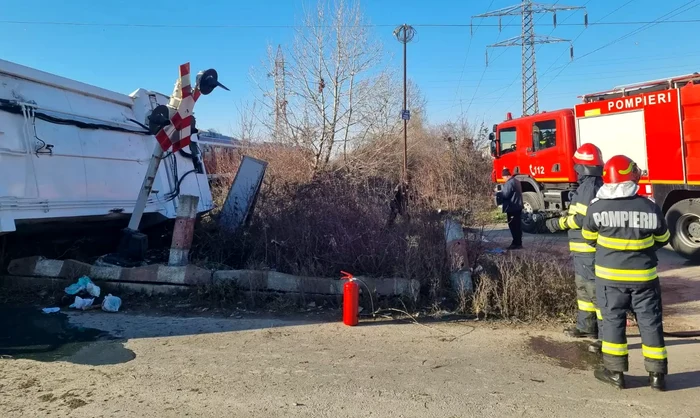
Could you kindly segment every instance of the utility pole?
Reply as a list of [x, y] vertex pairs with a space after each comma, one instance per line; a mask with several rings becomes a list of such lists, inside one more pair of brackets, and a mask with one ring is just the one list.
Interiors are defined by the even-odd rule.
[[411, 25], [403, 24], [395, 29], [393, 33], [397, 40], [403, 44], [403, 107], [401, 115], [404, 123], [404, 143], [403, 166], [402, 180], [404, 183], [408, 183], [407, 170], [407, 124], [410, 119], [410, 112], [407, 108], [407, 44], [414, 38], [416, 31]]
[[416, 32], [414, 28], [406, 23], [395, 28], [393, 33], [397, 40], [403, 44], [403, 107], [401, 113], [404, 127], [403, 132], [403, 167], [401, 180], [395, 191], [395, 195], [391, 205], [392, 209], [392, 213], [388, 223], [392, 223], [397, 213], [402, 215], [406, 215], [408, 199], [409, 178], [408, 173], [407, 142], [407, 125], [410, 118], [410, 112], [407, 108], [407, 44], [412, 41], [415, 36]]
[[[522, 52], [521, 63], [523, 116], [539, 113], [535, 45], [540, 44], [545, 44], [565, 42], [570, 42], [570, 55], [573, 60], [573, 46], [569, 40], [543, 35], [536, 35], [535, 30], [535, 24], [534, 19], [536, 14], [553, 13], [553, 24], [556, 29], [556, 12], [561, 11], [586, 10], [583, 6], [570, 6], [543, 4], [535, 3], [530, 0], [524, 0], [519, 4], [471, 17], [476, 18], [499, 17], [499, 32], [501, 28], [501, 17], [506, 16], [521, 16], [521, 35], [487, 46], [487, 48], [521, 46]], [[587, 12], [584, 16], [584, 26], [588, 26]], [[488, 67], [488, 52], [485, 59]]]
[[286, 93], [285, 64], [284, 57], [280, 44], [278, 47], [275, 59], [274, 75], [275, 95], [275, 138], [277, 141], [281, 141], [284, 131], [284, 122], [286, 119]]

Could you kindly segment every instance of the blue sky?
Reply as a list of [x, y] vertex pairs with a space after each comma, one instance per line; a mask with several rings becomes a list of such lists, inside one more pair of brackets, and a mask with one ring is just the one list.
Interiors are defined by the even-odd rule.
[[[249, 79], [250, 67], [259, 66], [265, 57], [268, 44], [291, 44], [294, 29], [290, 27], [249, 27], [296, 25], [302, 16], [304, 5], [314, 4], [315, 0], [215, 1], [202, 2], [121, 0], [104, 1], [86, 0], [1, 0], [0, 17], [0, 58], [36, 68], [127, 94], [139, 87], [170, 93], [180, 63], [191, 61], [194, 71], [212, 67], [218, 69], [220, 80], [233, 91], [217, 91], [197, 104], [198, 123], [201, 128], [215, 128], [228, 135], [235, 131], [241, 102], [252, 98], [254, 88]], [[415, 25], [419, 36], [409, 47], [409, 76], [417, 82], [428, 101], [428, 116], [432, 123], [452, 119], [469, 108], [468, 119], [491, 124], [502, 120], [506, 112], [521, 113], [520, 47], [491, 49], [489, 67], [485, 67], [486, 45], [518, 35], [520, 18], [505, 17], [503, 32], [492, 26], [478, 26], [479, 20], [474, 21], [475, 34], [472, 38], [468, 27], [431, 27], [426, 24], [469, 24], [471, 16], [517, 3], [507, 0], [363, 0], [362, 5], [369, 23], [390, 26], [371, 28], [375, 36], [384, 43], [385, 51], [394, 55], [391, 65], [400, 66], [400, 45], [392, 36], [392, 25], [404, 23]], [[574, 44], [576, 60], [569, 62], [569, 44], [541, 45], [537, 51], [541, 111], [574, 106], [580, 94], [611, 88], [617, 85], [700, 71], [700, 55], [695, 38], [700, 23], [660, 24], [606, 46], [644, 25], [560, 26], [553, 30], [550, 15], [538, 15], [537, 33], [576, 40]], [[700, 1], [678, 0], [579, 0], [563, 1], [550, 0], [551, 4], [586, 5], [590, 22], [651, 22], [689, 2], [688, 10], [671, 20], [700, 20]], [[559, 12], [558, 23], [582, 23], [583, 12]], [[66, 22], [101, 24], [131, 24], [158, 25], [162, 27], [76, 26]], [[247, 25], [242, 27], [181, 29], [176, 26], [183, 24], [210, 25]], [[482, 21], [493, 26], [499, 22], [496, 17]], [[13, 23], [18, 21], [44, 24]]]

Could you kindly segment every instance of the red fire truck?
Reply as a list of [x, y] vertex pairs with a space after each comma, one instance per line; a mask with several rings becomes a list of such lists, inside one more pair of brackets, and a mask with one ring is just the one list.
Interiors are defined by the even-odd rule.
[[700, 73], [620, 87], [611, 90], [582, 96], [583, 102], [572, 109], [565, 109], [513, 119], [508, 113], [505, 121], [494, 126], [491, 136], [491, 152], [494, 159], [492, 178], [495, 182], [502, 182], [500, 174], [503, 168], [509, 168], [521, 182], [524, 202], [523, 231], [541, 233], [545, 218], [559, 215], [568, 208], [569, 195], [577, 186], [577, 176], [573, 167], [572, 156], [578, 146], [584, 143], [593, 143], [601, 149], [604, 159], [620, 154], [627, 155], [635, 161], [643, 172], [639, 193], [653, 198], [662, 207], [672, 234], [671, 244], [678, 253], [689, 259], [700, 260]]

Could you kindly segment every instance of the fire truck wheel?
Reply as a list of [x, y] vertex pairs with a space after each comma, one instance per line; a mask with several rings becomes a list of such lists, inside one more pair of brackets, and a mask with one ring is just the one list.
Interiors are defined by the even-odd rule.
[[523, 204], [522, 223], [522, 229], [524, 232], [534, 234], [540, 232], [542, 226], [537, 220], [536, 213], [544, 209], [539, 195], [535, 192], [523, 192]]
[[700, 261], [700, 199], [685, 199], [674, 204], [668, 211], [666, 216], [669, 229], [671, 236], [671, 244], [674, 250], [685, 258], [695, 261]]

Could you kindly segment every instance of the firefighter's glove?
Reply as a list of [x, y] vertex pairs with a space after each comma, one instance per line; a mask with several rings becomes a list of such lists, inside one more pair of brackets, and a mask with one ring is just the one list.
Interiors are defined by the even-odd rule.
[[551, 218], [553, 219], [548, 219], [546, 222], [546, 226], [549, 231], [553, 233], [558, 231], [562, 228], [559, 227], [559, 218]]

